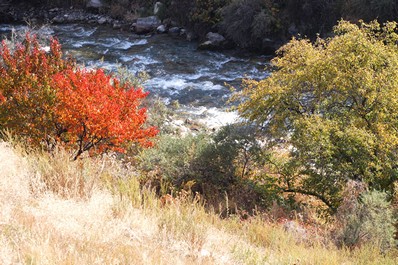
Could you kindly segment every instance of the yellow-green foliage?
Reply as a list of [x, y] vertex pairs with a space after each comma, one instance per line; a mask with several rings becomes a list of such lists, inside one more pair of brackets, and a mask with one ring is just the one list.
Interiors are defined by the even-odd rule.
[[271, 61], [275, 70], [269, 78], [260, 81], [248, 80], [244, 82], [245, 89], [238, 96], [246, 99], [238, 108], [242, 116], [264, 126], [274, 144], [283, 138], [291, 151], [288, 164], [291, 178], [284, 183], [289, 191], [299, 190], [320, 198], [333, 209], [339, 202], [338, 193], [346, 179], [362, 180], [379, 189], [392, 189], [392, 185], [397, 177], [397, 161], [398, 133], [397, 129], [398, 101], [398, 68], [397, 25], [394, 21], [382, 26], [375, 22], [368, 24], [362, 23], [358, 26], [341, 20], [334, 30], [336, 36], [326, 39], [318, 39], [314, 44], [305, 39], [294, 39], [280, 49], [276, 58]]

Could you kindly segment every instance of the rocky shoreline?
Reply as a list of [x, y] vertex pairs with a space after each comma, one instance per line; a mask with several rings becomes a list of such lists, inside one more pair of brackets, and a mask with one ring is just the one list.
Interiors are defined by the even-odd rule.
[[[152, 16], [140, 17], [134, 19], [124, 20], [114, 18], [106, 11], [106, 7], [102, 5], [96, 5], [97, 1], [92, 1], [93, 4], [88, 5], [84, 8], [80, 7], [75, 7], [63, 8], [59, 7], [53, 8], [39, 7], [35, 7], [24, 4], [12, 5], [6, 0], [0, 0], [0, 23], [26, 23], [32, 26], [51, 24], [67, 24], [78, 23], [94, 25], [102, 25], [111, 27], [116, 30], [120, 30], [129, 32], [139, 35], [168, 34], [172, 36], [184, 38], [188, 41], [198, 41], [198, 49], [219, 51], [237, 48], [234, 43], [218, 33], [210, 31], [200, 38], [194, 32], [175, 22], [170, 19], [160, 20], [157, 15], [159, 1], [154, 6]], [[272, 54], [281, 44], [271, 40], [267, 54]]]
[[[169, 20], [161, 21], [156, 15], [138, 18], [130, 21], [115, 19], [109, 15], [101, 11], [103, 7], [72, 8], [52, 8], [48, 9], [44, 8], [27, 7], [22, 5], [15, 6], [5, 4], [0, 1], [0, 23], [25, 23], [32, 26], [50, 24], [67, 24], [78, 23], [109, 26], [116, 30], [130, 31], [133, 34], [141, 35], [166, 34], [187, 39], [188, 41], [197, 40], [197, 36], [183, 27]], [[233, 45], [221, 35], [218, 33], [209, 32], [204, 40], [198, 45], [198, 49], [217, 50], [221, 50], [233, 48]], [[156, 5], [154, 10], [156, 13]]]

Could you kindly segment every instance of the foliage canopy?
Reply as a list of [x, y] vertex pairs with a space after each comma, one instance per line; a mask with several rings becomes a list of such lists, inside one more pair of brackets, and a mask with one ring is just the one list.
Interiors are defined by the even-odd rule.
[[261, 126], [270, 137], [269, 144], [274, 147], [284, 141], [283, 149], [289, 149], [289, 155], [286, 163], [279, 167], [279, 172], [283, 172], [285, 189], [290, 192], [299, 191], [318, 197], [326, 203], [330, 208], [335, 209], [339, 202], [339, 193], [347, 180], [360, 180], [368, 183], [370, 187], [385, 190], [391, 190], [398, 174], [398, 67], [397, 24], [393, 22], [381, 26], [378, 22], [362, 23], [358, 26], [341, 20], [334, 29], [335, 36], [326, 40], [319, 38], [314, 44], [305, 39], [294, 39], [280, 49], [276, 58], [271, 61], [275, 69], [269, 78], [260, 81], [248, 80], [244, 82], [245, 89], [237, 96], [245, 99], [238, 107], [241, 115]]
[[148, 95], [140, 88], [136, 88], [127, 82], [122, 84], [118, 79], [106, 74], [101, 70], [87, 70], [81, 69], [71, 60], [62, 58], [61, 47], [57, 41], [52, 38], [49, 53], [40, 45], [36, 37], [27, 34], [23, 43], [16, 44], [16, 47], [10, 47], [4, 40], [0, 50], [0, 129], [11, 129], [17, 134], [28, 139], [30, 143], [36, 146], [62, 143], [68, 148], [75, 151], [74, 160], [86, 151], [93, 150], [98, 153], [108, 149], [123, 151], [126, 143], [131, 142], [137, 142], [144, 146], [152, 145], [149, 139], [157, 134], [157, 128], [144, 126], [147, 118], [145, 107], [141, 107], [142, 100]]

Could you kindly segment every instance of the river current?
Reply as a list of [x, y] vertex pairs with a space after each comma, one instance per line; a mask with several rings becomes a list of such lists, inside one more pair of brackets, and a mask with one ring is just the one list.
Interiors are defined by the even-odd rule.
[[[101, 67], [111, 71], [124, 67], [133, 73], [145, 71], [149, 75], [149, 79], [144, 84], [145, 90], [150, 91], [152, 96], [158, 96], [167, 103], [178, 101], [181, 110], [189, 114], [191, 118], [199, 120], [211, 127], [216, 127], [237, 121], [237, 113], [227, 111], [230, 106], [227, 102], [232, 93], [227, 85], [231, 85], [239, 89], [242, 78], [263, 79], [269, 74], [264, 70], [269, 60], [266, 56], [255, 55], [234, 50], [224, 52], [204, 51], [197, 50], [197, 43], [187, 41], [180, 37], [174, 37], [167, 35], [139, 36], [126, 32], [115, 30], [105, 26], [84, 25], [76, 24], [68, 24], [66, 25], [52, 25], [41, 28], [35, 32], [39, 35], [49, 35], [57, 37], [61, 44], [65, 54], [71, 55], [80, 63], [88, 67]], [[23, 32], [27, 30], [27, 26], [17, 25], [4, 25], [0, 26], [0, 35], [9, 36], [11, 32]]]

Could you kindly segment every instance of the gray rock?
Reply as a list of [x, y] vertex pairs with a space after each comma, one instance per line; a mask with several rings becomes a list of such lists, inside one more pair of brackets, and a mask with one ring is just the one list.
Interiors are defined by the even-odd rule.
[[211, 50], [215, 48], [211, 41], [207, 41], [200, 43], [198, 47], [198, 49], [203, 50]]
[[106, 17], [102, 17], [98, 19], [98, 24], [102, 25], [108, 22], [108, 21]]
[[139, 34], [143, 34], [152, 32], [156, 30], [157, 28], [161, 23], [159, 19], [155, 16], [150, 16], [148, 17], [138, 18], [134, 28], [136, 33]]
[[179, 35], [180, 33], [180, 28], [178, 27], [174, 27], [170, 28], [168, 32], [170, 33], [168, 34], [175, 35]]
[[112, 24], [113, 29], [117, 29], [120, 30], [118, 29], [129, 31], [131, 27], [131, 24], [129, 23], [124, 22], [116, 20], [114, 20]]
[[165, 26], [165, 25], [161, 25], [157, 27], [157, 32], [163, 34], [164, 32], [165, 34], [167, 30]]
[[55, 17], [54, 17], [52, 21], [55, 23], [59, 23], [59, 24], [67, 22], [66, 21], [67, 17], [66, 17], [63, 15], [59, 15]]
[[113, 26], [112, 24], [113, 29], [121, 29], [122, 27], [122, 23], [119, 21], [114, 21]]
[[224, 49], [226, 44], [226, 40], [222, 35], [217, 33], [209, 32], [206, 36], [206, 41], [203, 42], [199, 44], [198, 49], [205, 50], [219, 50]]
[[206, 39], [216, 45], [218, 45], [225, 41], [225, 39], [221, 34], [217, 33], [209, 32], [208, 34], [207, 32]]

